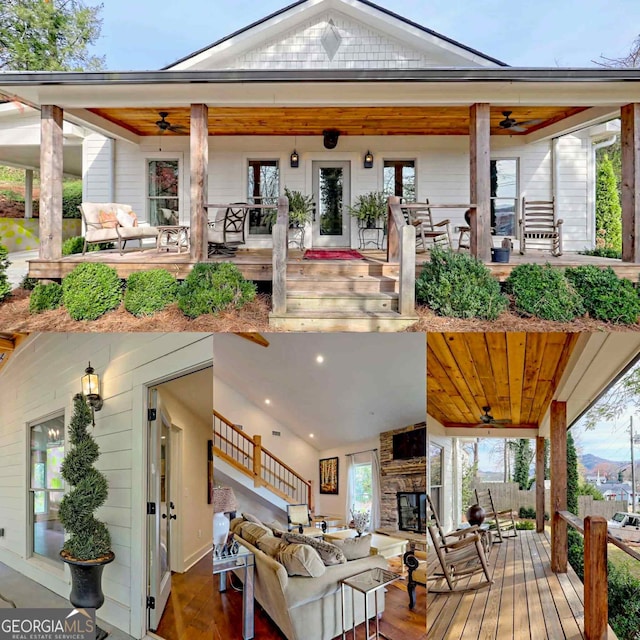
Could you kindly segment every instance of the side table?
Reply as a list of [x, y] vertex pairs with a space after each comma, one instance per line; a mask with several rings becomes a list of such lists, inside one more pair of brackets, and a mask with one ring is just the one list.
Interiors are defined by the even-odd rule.
[[[387, 637], [380, 632], [379, 621], [378, 591], [402, 577], [399, 574], [377, 567], [344, 579], [340, 580], [341, 591], [342, 629], [342, 639], [346, 640], [345, 599], [345, 587], [350, 587], [352, 595], [351, 599], [352, 607], [352, 640], [356, 640], [356, 621], [354, 601], [355, 590], [364, 594], [365, 630], [365, 636], [366, 640], [385, 638]], [[374, 593], [375, 609], [375, 634], [370, 635], [369, 614], [369, 595], [372, 591]]]
[[158, 231], [156, 251], [176, 249], [177, 253], [181, 253], [182, 249], [189, 251], [189, 233], [190, 227], [186, 225], [166, 225], [156, 227]]
[[236, 569], [244, 570], [243, 591], [243, 640], [250, 640], [254, 638], [254, 577], [255, 559], [254, 554], [245, 547], [241, 546], [238, 553], [224, 557], [213, 557], [213, 575], [219, 575], [219, 592], [224, 592], [227, 588], [227, 573]]

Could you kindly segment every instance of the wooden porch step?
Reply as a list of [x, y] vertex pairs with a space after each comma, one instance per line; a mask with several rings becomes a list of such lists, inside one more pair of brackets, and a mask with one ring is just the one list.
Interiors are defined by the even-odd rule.
[[283, 315], [278, 315], [271, 313], [269, 318], [270, 326], [281, 330], [302, 332], [335, 331], [362, 332], [398, 332], [408, 328], [418, 320], [417, 316], [403, 316], [396, 312], [391, 311], [379, 312], [351, 311], [325, 311], [292, 310]]
[[287, 276], [287, 292], [298, 291], [328, 291], [332, 292], [345, 291], [365, 293], [366, 292], [396, 292], [398, 280], [392, 277], [384, 276], [358, 275], [337, 275], [314, 275], [295, 275]]
[[369, 312], [398, 311], [398, 294], [394, 292], [363, 292], [327, 290], [317, 290], [313, 291], [288, 291], [287, 296], [287, 309], [292, 311], [306, 309], [310, 311], [322, 310], [349, 311], [364, 311]]
[[355, 276], [365, 275], [374, 276], [398, 276], [399, 272], [399, 265], [375, 261], [353, 260], [340, 261], [336, 260], [324, 261], [316, 261], [296, 260], [298, 261], [288, 261], [287, 270], [287, 276], [304, 275], [317, 277], [325, 275], [338, 276], [348, 275]]

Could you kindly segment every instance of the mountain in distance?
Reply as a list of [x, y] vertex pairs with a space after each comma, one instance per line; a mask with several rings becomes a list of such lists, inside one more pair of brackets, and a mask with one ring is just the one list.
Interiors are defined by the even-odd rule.
[[601, 472], [604, 472], [606, 468], [610, 468], [608, 472], [616, 471], [625, 465], [631, 464], [629, 461], [615, 461], [603, 458], [593, 454], [585, 454], [580, 456], [580, 462], [587, 472], [596, 472], [599, 468]]

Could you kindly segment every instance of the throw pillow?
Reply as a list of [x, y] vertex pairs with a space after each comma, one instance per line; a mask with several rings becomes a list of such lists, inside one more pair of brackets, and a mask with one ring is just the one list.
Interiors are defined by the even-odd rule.
[[286, 527], [282, 524], [276, 521], [264, 524], [271, 529], [275, 537], [281, 538], [286, 531]]
[[355, 560], [369, 556], [370, 554], [372, 535], [368, 534], [363, 536], [344, 539], [336, 539], [332, 540], [332, 544], [341, 549], [348, 561]]
[[289, 532], [283, 535], [283, 539], [290, 543], [302, 544], [310, 546], [316, 550], [325, 565], [329, 566], [346, 563], [347, 560], [343, 552], [334, 545], [320, 539]]
[[99, 216], [99, 220], [103, 228], [103, 229], [114, 228], [118, 227], [118, 221], [116, 213], [109, 211], [100, 210], [98, 216]]
[[122, 227], [127, 228], [131, 228], [135, 226], [136, 219], [126, 211], [124, 209], [118, 208], [116, 211], [116, 217], [118, 222]]
[[308, 545], [304, 544], [289, 544], [284, 547], [276, 554], [275, 559], [283, 565], [289, 576], [319, 577], [325, 574], [326, 568], [317, 551]]
[[257, 524], [262, 524], [261, 520], [260, 520], [255, 516], [251, 514], [247, 513], [243, 513], [242, 515], [244, 519], [250, 522]]
[[271, 536], [273, 535], [270, 529], [260, 524], [256, 524], [252, 522], [245, 522], [239, 526], [241, 537], [251, 544], [255, 546], [258, 540], [264, 536]]
[[246, 520], [242, 517], [235, 517], [237, 518], [233, 518], [230, 522], [230, 531], [235, 533], [238, 526], [243, 522]]
[[271, 557], [275, 557], [280, 550], [287, 545], [280, 538], [266, 535], [258, 539], [256, 547], [261, 551], [267, 555]]

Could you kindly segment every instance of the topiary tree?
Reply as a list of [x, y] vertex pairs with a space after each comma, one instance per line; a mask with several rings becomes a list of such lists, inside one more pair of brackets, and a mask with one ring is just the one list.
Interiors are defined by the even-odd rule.
[[11, 286], [8, 280], [6, 273], [8, 266], [11, 264], [8, 259], [8, 250], [5, 246], [0, 244], [0, 302], [6, 299], [11, 294]]
[[71, 448], [65, 457], [61, 466], [61, 476], [72, 488], [66, 493], [61, 502], [59, 512], [59, 518], [66, 531], [71, 534], [64, 544], [62, 552], [63, 557], [79, 560], [97, 560], [111, 554], [111, 541], [109, 532], [105, 524], [94, 517], [94, 511], [104, 504], [108, 495], [108, 484], [104, 475], [93, 466], [99, 456], [99, 447], [92, 435], [87, 429], [92, 420], [91, 410], [82, 394], [76, 394], [73, 399], [74, 411], [69, 427]]
[[570, 431], [567, 434], [567, 451], [566, 455], [567, 465], [567, 510], [578, 516], [578, 494], [579, 486], [578, 465], [577, 454], [574, 441]]
[[606, 153], [598, 164], [596, 180], [596, 231], [597, 239], [596, 244], [597, 248], [611, 249], [621, 253], [622, 247], [622, 240], [621, 208], [614, 167], [609, 157]]

